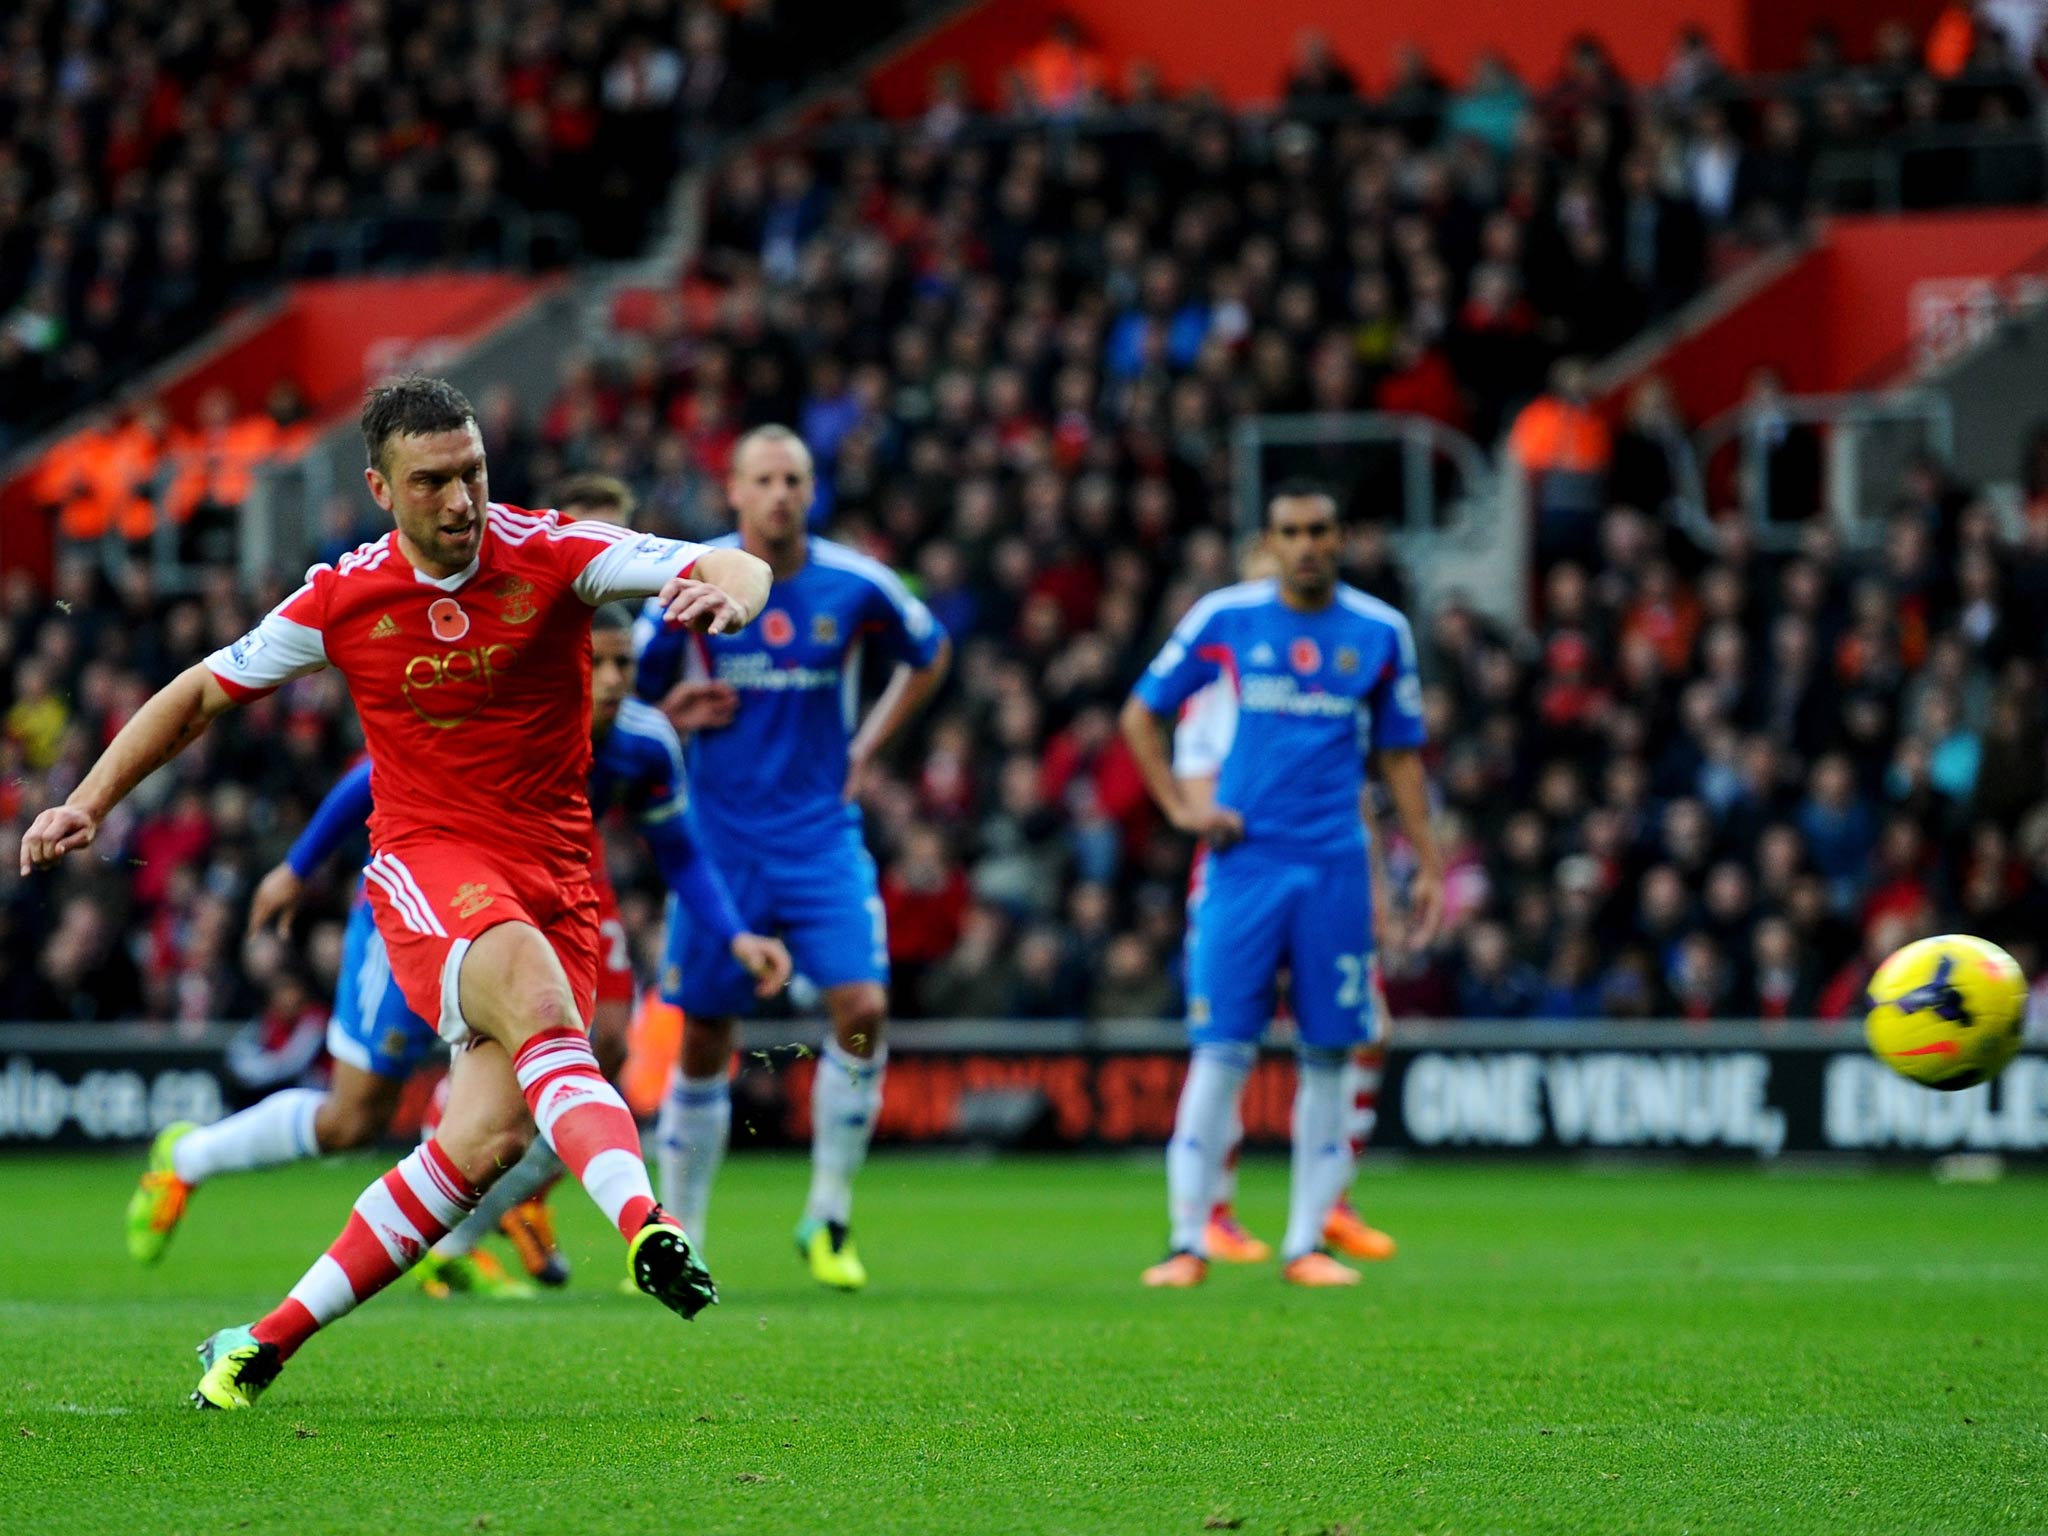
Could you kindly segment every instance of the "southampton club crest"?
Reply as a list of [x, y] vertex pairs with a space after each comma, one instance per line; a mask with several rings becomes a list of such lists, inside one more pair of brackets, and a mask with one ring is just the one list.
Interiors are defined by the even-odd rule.
[[512, 625], [524, 624], [532, 619], [537, 611], [533, 583], [509, 575], [501, 579], [490, 588], [490, 596], [504, 604], [501, 615], [503, 622]]

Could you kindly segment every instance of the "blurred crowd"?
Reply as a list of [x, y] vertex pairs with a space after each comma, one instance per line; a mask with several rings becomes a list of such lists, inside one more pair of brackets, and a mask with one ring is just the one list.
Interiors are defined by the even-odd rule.
[[[1818, 520], [1797, 552], [1767, 557], [1731, 518], [1707, 551], [1632, 507], [1609, 503], [1591, 549], [1545, 569], [1539, 624], [1514, 633], [1451, 601], [1419, 623], [1440, 838], [1450, 858], [1449, 920], [1434, 946], [1388, 949], [1386, 981], [1397, 1016], [1839, 1018], [1853, 1012], [1875, 961], [1912, 935], [1952, 928], [1986, 935], [2037, 970], [2048, 925], [2048, 654], [2035, 615], [2048, 600], [2048, 506], [2007, 531], [1984, 500], [1922, 460], [1904, 475], [1880, 546], [1851, 552]], [[955, 681], [870, 784], [864, 806], [883, 872], [899, 1010], [910, 1016], [1172, 1016], [1179, 1008], [1178, 955], [1188, 846], [1154, 816], [1112, 722], [1124, 689], [1186, 604], [1234, 575], [1232, 549], [1214, 528], [1188, 529], [1161, 560], [1118, 527], [1103, 559], [1033, 537], [1033, 506], [995, 498], [996, 531], [976, 545], [936, 540], [916, 564], [921, 590], [961, 647]], [[92, 561], [70, 558], [51, 597], [16, 579], [0, 593], [0, 672], [10, 683], [0, 727], [0, 991], [10, 1015], [37, 1018], [240, 1018], [331, 989], [354, 863], [345, 857], [314, 887], [296, 943], [242, 939], [247, 895], [360, 744], [343, 688], [318, 674], [230, 716], [109, 820], [95, 852], [52, 879], [14, 876], [15, 843], [32, 810], [62, 797], [149, 690], [243, 629], [280, 592], [241, 593], [224, 570], [195, 596], [164, 602], [139, 563], [111, 586]], [[625, 825], [610, 838], [628, 926], [647, 975], [658, 965], [660, 898], [649, 863]], [[1345, 553], [1349, 579], [1398, 603], [1408, 588], [1380, 530], [1361, 524]], [[854, 518], [838, 531], [886, 554], [877, 526]], [[1413, 851], [1389, 848], [1396, 909]]]
[[1855, 1011], [1875, 963], [1908, 938], [1952, 928], [2007, 945], [2034, 974], [2048, 912], [2048, 773], [2042, 628], [2028, 617], [2048, 595], [2048, 522], [2032, 514], [2007, 530], [1988, 503], [1923, 458], [1901, 478], [1878, 546], [1845, 551], [1831, 523], [1814, 520], [1797, 552], [1766, 558], [1733, 517], [1704, 552], [1630, 506], [1610, 506], [1584, 556], [1557, 559], [1544, 571], [1540, 628], [1508, 635], [1456, 603], [1427, 617], [1425, 689], [1451, 874], [1451, 944], [1397, 965], [1389, 983], [1397, 1011], [1496, 1017], [1843, 1017]]
[[[913, 124], [841, 123], [725, 164], [709, 187], [700, 260], [680, 289], [648, 296], [547, 394], [495, 390], [479, 401], [497, 496], [539, 506], [567, 474], [605, 472], [633, 488], [643, 528], [700, 538], [727, 530], [720, 487], [738, 434], [766, 420], [797, 426], [818, 461], [817, 525], [906, 573], [956, 641], [954, 678], [867, 789], [902, 1015], [1116, 1017], [1175, 1015], [1188, 847], [1154, 815], [1113, 721], [1127, 686], [1192, 600], [1236, 575], [1228, 427], [1243, 412], [1386, 409], [1423, 413], [1509, 449], [1538, 479], [1540, 619], [1514, 634], [1456, 602], [1417, 616], [1444, 843], [1452, 855], [1452, 921], [1428, 949], [1389, 948], [1387, 982], [1397, 1013], [1496, 1017], [1807, 1016], [1851, 1009], [1872, 956], [1929, 925], [1967, 926], [2033, 960], [2048, 901], [2048, 804], [2038, 629], [2019, 618], [2048, 586], [2048, 521], [2010, 530], [1931, 461], [1906, 475], [1881, 549], [1845, 551], [1816, 517], [1796, 555], [1761, 554], [1733, 521], [1703, 547], [1669, 519], [1675, 416], [1654, 387], [1621, 424], [1594, 423], [1577, 357], [1607, 352], [1693, 294], [1732, 247], [1786, 231], [1848, 183], [1828, 156], [2027, 109], [2034, 86], [1989, 27], [1939, 56], [1892, 29], [1877, 61], [1849, 68], [1820, 33], [1800, 81], [1770, 90], [1728, 78], [1701, 37], [1683, 38], [1658, 89], [1629, 92], [1590, 39], [1539, 89], [1489, 61], [1460, 89], [1410, 59], [1393, 94], [1369, 101], [1315, 38], [1304, 40], [1280, 116], [1235, 116], [1106, 74], [1077, 36], [1058, 30], [1019, 64], [1008, 113], [975, 114], [949, 76]], [[9, 849], [32, 810], [61, 797], [146, 691], [245, 626], [279, 592], [241, 593], [221, 568], [194, 597], [163, 600], [144, 569], [67, 558], [53, 599], [17, 582], [0, 599], [0, 995], [30, 1017], [236, 1017], [331, 986], [348, 869], [315, 892], [297, 943], [241, 941], [246, 895], [358, 744], [339, 683], [316, 675], [230, 718], [108, 824], [97, 853], [49, 881], [18, 883]], [[1399, 606], [1410, 596], [1368, 481], [1347, 487], [1346, 578]], [[660, 909], [651, 869], [623, 827], [611, 841], [627, 920], [645, 974], [657, 965]], [[322, 558], [377, 530], [365, 503], [327, 509]], [[1812, 513], [1788, 452], [1775, 513]], [[1391, 850], [1396, 906], [1409, 854]]]
[[199, 592], [171, 599], [158, 590], [147, 562], [135, 561], [111, 584], [94, 558], [72, 555], [61, 560], [53, 592], [44, 593], [18, 572], [0, 586], [0, 668], [10, 681], [0, 724], [0, 996], [10, 1017], [103, 1020], [140, 1017], [193, 1021], [250, 1017], [295, 978], [310, 976], [319, 995], [330, 997], [339, 957], [342, 870], [316, 902], [303, 951], [266, 940], [244, 945], [242, 929], [247, 897], [360, 743], [353, 713], [338, 675], [321, 673], [221, 720], [168, 771], [150, 780], [107, 821], [92, 856], [71, 860], [61, 876], [22, 881], [17, 874], [19, 835], [36, 811], [65, 797], [116, 732], [154, 690], [217, 647], [238, 637], [296, 582], [289, 577], [260, 592], [241, 591], [230, 566], [214, 569]]
[[551, 0], [352, 0], [321, 6], [298, 0], [116, 0], [89, 6], [17, 0], [0, 13], [0, 450], [209, 327], [226, 303], [289, 276], [363, 267], [559, 263], [581, 252], [620, 257], [639, 249], [674, 167], [717, 135], [790, 98], [817, 68], [884, 34], [915, 7], [904, 0], [817, 13], [773, 0], [613, 0], [582, 6]]

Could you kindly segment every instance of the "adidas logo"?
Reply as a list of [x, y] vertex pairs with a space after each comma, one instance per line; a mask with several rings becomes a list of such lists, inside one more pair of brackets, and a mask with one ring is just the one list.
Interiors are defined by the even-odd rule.
[[1274, 664], [1277, 659], [1272, 647], [1268, 644], [1261, 642], [1253, 648], [1250, 654], [1251, 664], [1255, 666], [1269, 666]]
[[400, 634], [399, 626], [387, 612], [379, 619], [370, 632], [369, 638], [374, 639], [388, 638]]

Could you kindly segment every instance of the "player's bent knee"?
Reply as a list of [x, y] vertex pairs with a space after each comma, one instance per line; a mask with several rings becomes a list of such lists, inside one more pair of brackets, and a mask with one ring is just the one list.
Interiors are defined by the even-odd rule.
[[729, 1018], [701, 1019], [691, 1015], [685, 1019], [681, 1052], [681, 1067], [686, 1076], [704, 1078], [723, 1072], [730, 1061], [736, 1032], [736, 1022]]
[[361, 1148], [374, 1140], [383, 1127], [373, 1113], [371, 1106], [330, 1097], [321, 1107], [315, 1118], [315, 1139], [322, 1153], [334, 1153]]
[[516, 1022], [529, 1026], [524, 1033], [530, 1035], [565, 1028], [581, 1031], [585, 1023], [565, 988], [558, 985], [540, 984], [527, 989], [516, 1003]]
[[476, 938], [462, 962], [458, 984], [464, 1020], [473, 1031], [514, 1049], [536, 1034], [562, 1027], [581, 1031], [585, 1023], [570, 994], [568, 981], [551, 946], [538, 929], [524, 922], [504, 922]]
[[887, 994], [879, 985], [862, 984], [835, 993], [830, 1002], [835, 1034], [841, 1047], [858, 1056], [869, 1056], [882, 1044], [887, 1022]]
[[315, 1116], [314, 1139], [321, 1152], [330, 1154], [364, 1147], [376, 1141], [386, 1130], [396, 1109], [402, 1083], [337, 1063], [329, 1092]]
[[486, 1182], [494, 1182], [496, 1177], [522, 1160], [536, 1133], [529, 1121], [522, 1125], [509, 1125], [492, 1130], [479, 1137], [476, 1150], [480, 1163], [488, 1170]]

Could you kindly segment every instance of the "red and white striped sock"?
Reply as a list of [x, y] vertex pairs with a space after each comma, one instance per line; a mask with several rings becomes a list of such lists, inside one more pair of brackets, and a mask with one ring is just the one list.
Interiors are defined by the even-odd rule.
[[635, 1120], [623, 1099], [602, 1075], [587, 1039], [574, 1029], [558, 1028], [535, 1035], [516, 1051], [513, 1062], [518, 1081], [540, 1133], [607, 1216], [627, 1238], [635, 1234], [656, 1207]]
[[1232, 1120], [1231, 1138], [1214, 1194], [1214, 1202], [1211, 1212], [1211, 1220], [1221, 1220], [1231, 1215], [1237, 1186], [1237, 1173], [1243, 1135], [1241, 1115]]
[[1385, 1060], [1385, 1045], [1375, 1043], [1354, 1048], [1346, 1063], [1345, 1082], [1347, 1105], [1346, 1130], [1351, 1141], [1354, 1157], [1362, 1157], [1376, 1129], [1378, 1096]]
[[276, 1345], [286, 1360], [318, 1329], [349, 1312], [406, 1272], [476, 1204], [479, 1194], [435, 1141], [426, 1141], [360, 1195], [341, 1234], [277, 1308], [253, 1326], [254, 1337]]

